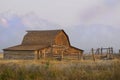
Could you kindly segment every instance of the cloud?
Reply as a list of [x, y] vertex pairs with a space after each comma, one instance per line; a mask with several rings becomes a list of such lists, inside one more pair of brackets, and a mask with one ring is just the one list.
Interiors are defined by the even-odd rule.
[[114, 7], [120, 4], [120, 0], [102, 0], [102, 1], [104, 4], [105, 5], [108, 7]]
[[3, 18], [0, 18], [0, 25], [2, 25], [4, 27], [8, 27], [8, 23], [7, 19]]
[[25, 26], [30, 28], [33, 29], [39, 29], [37, 28], [42, 29], [56, 29], [60, 28], [60, 25], [57, 24], [47, 20], [41, 18], [37, 15], [34, 13], [29, 13], [23, 16], [22, 17], [22, 22]]
[[[92, 24], [97, 23], [98, 24], [111, 25], [107, 23], [107, 21], [109, 22], [111, 21], [109, 20], [114, 20], [112, 21], [113, 24], [117, 22], [118, 20], [113, 19], [115, 20], [112, 19], [112, 18], [112, 17], [116, 17], [114, 18], [118, 17], [118, 15], [117, 12], [118, 14], [120, 12], [120, 10], [116, 9], [120, 7], [119, 4], [120, 6], [120, 0], [100, 0], [102, 1], [97, 1], [99, 2], [95, 5], [93, 5], [84, 10], [80, 15], [80, 23], [85, 24]], [[106, 18], [111, 18], [111, 19], [107, 20], [109, 19]], [[101, 21], [106, 20], [103, 22]], [[116, 14], [117, 14], [116, 16], [115, 14]], [[120, 21], [120, 18], [119, 19]]]
[[[22, 38], [25, 33], [26, 28], [22, 22], [21, 24], [21, 18], [15, 15], [11, 15], [10, 17], [10, 14], [8, 18], [8, 15], [5, 14], [4, 17], [3, 14], [0, 14], [0, 16], [1, 16], [3, 17], [0, 17], [1, 21], [0, 26], [0, 37], [1, 35], [0, 42], [0, 49], [2, 49], [11, 45], [19, 44], [21, 42]], [[7, 23], [7, 28], [6, 26]]]

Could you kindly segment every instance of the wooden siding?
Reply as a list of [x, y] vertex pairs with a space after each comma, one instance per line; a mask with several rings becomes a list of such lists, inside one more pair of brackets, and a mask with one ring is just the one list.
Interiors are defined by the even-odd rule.
[[67, 34], [66, 36], [65, 33], [63, 31], [61, 32], [56, 36], [55, 40], [55, 44], [58, 45], [70, 46], [68, 36], [67, 38]]
[[4, 51], [4, 59], [26, 59], [24, 60], [30, 59], [34, 59], [34, 55], [35, 57], [34, 52], [35, 51]]

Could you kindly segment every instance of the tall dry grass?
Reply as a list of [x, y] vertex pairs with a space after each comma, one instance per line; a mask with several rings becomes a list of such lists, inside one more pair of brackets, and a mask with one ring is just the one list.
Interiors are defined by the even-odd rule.
[[42, 60], [37, 61], [27, 60], [1, 60], [0, 63], [0, 80], [120, 80], [120, 61], [118, 60], [109, 61], [109, 60], [104, 61], [100, 60], [95, 62], [91, 61], [60, 61]]
[[0, 59], [3, 59], [3, 54], [4, 53], [0, 52]]

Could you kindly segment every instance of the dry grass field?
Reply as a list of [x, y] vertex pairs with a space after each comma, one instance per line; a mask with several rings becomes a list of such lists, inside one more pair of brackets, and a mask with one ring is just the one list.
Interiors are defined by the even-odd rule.
[[3, 54], [4, 53], [0, 52], [0, 59], [3, 59]]
[[2, 60], [1, 58], [0, 63], [0, 80], [120, 80], [120, 61], [118, 59], [110, 60], [98, 60], [95, 62], [91, 60], [78, 61], [76, 60], [65, 60], [61, 61], [49, 60], [50, 59], [46, 60]]

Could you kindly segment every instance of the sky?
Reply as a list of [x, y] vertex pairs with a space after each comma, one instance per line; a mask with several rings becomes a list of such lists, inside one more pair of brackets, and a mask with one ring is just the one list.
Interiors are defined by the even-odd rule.
[[120, 47], [120, 40], [119, 36], [120, 32], [120, 15], [119, 17], [120, 11], [120, 0], [9, 0], [0, 0], [0, 51], [5, 48], [16, 45], [21, 44], [24, 35], [26, 34], [26, 30], [43, 30], [60, 29], [64, 29], [65, 31], [69, 36], [70, 41], [73, 46], [77, 47], [86, 51], [87, 52], [89, 52], [91, 48], [108, 47], [112, 47], [117, 51]]

